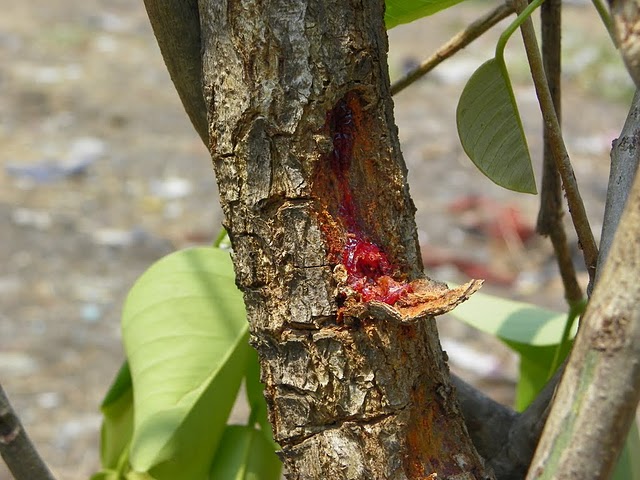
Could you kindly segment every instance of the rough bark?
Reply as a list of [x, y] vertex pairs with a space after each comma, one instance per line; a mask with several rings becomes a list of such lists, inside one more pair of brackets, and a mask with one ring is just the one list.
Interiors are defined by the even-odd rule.
[[[411, 200], [393, 118], [386, 61], [387, 44], [381, 1], [307, 0], [213, 0], [200, 2], [205, 98], [208, 107], [210, 147], [229, 234], [233, 245], [237, 282], [244, 293], [254, 345], [259, 352], [271, 422], [290, 478], [372, 479], [423, 479], [432, 474], [451, 479], [491, 478], [470, 442], [459, 410], [431, 315], [449, 310], [480, 286], [473, 282], [456, 292], [423, 278]], [[405, 292], [397, 298], [371, 296], [368, 289]], [[354, 269], [367, 274], [354, 280]]]
[[527, 477], [529, 479], [601, 479], [610, 477], [632, 421], [640, 398], [640, 310], [637, 303], [640, 298], [640, 241], [637, 234], [640, 229], [640, 178], [636, 177], [609, 254], [582, 320], [580, 329]]

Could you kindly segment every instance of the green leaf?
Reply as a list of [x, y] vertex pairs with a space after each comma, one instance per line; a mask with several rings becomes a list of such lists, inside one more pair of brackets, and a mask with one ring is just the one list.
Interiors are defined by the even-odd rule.
[[106, 470], [93, 474], [90, 478], [90, 480], [121, 480], [122, 477], [118, 474], [118, 472], [111, 470]]
[[640, 480], [640, 435], [639, 435], [637, 422], [634, 421], [628, 435], [613, 475], [613, 480]]
[[121, 469], [127, 464], [128, 449], [133, 431], [133, 392], [130, 372], [126, 361], [118, 372], [101, 405], [101, 410], [104, 416], [101, 432], [101, 460], [103, 468], [122, 473]]
[[209, 478], [213, 480], [279, 480], [281, 471], [281, 463], [274, 451], [272, 445], [259, 430], [248, 426], [230, 425], [225, 430], [219, 447], [212, 465]]
[[415, 20], [435, 13], [461, 2], [463, 0], [386, 0], [385, 21], [388, 30], [400, 24], [411, 22]]
[[[520, 357], [518, 382], [516, 386], [515, 410], [519, 411], [523, 411], [536, 397], [546, 384], [550, 378], [549, 371], [554, 360], [557, 347], [556, 345], [544, 346], [535, 346], [512, 342], [505, 342], [511, 348], [518, 353]], [[564, 351], [563, 357], [569, 352]]]
[[248, 330], [242, 297], [235, 285], [235, 279], [229, 253], [213, 248], [193, 248], [174, 253], [160, 260], [141, 276], [132, 289], [125, 303], [122, 324], [124, 342], [133, 381], [135, 415], [133, 439], [130, 454], [130, 462], [135, 472], [147, 472], [156, 480], [203, 480], [208, 478], [209, 468], [245, 372], [248, 352]]
[[[510, 300], [482, 293], [475, 293], [471, 298], [454, 309], [450, 314], [454, 317], [482, 331], [493, 335], [505, 341], [536, 346], [544, 346], [555, 345], [559, 343], [567, 318], [565, 314], [544, 309], [527, 303]], [[576, 325], [571, 336], [575, 335]]]
[[252, 348], [248, 362], [246, 380], [246, 389], [247, 399], [251, 409], [249, 426], [253, 427], [257, 423], [265, 436], [271, 444], [274, 451], [280, 449], [280, 447], [273, 438], [272, 427], [268, 419], [266, 401], [264, 397], [264, 386], [260, 380], [260, 367], [257, 353]]
[[486, 62], [475, 71], [464, 88], [457, 107], [457, 125], [459, 137], [465, 152], [480, 171], [497, 184], [508, 189], [525, 193], [537, 193], [530, 155], [517, 106], [505, 65], [495, 58]]
[[[520, 373], [516, 391], [516, 410], [521, 411], [528, 406], [547, 383], [563, 333], [567, 320], [567, 315], [540, 308], [530, 304], [506, 299], [482, 293], [476, 293], [466, 302], [458, 306], [450, 314], [456, 318], [484, 332], [495, 336], [503, 341], [520, 356]], [[563, 359], [568, 353], [572, 343], [568, 342], [558, 354], [558, 359]], [[574, 338], [577, 328], [577, 321], [569, 336]]]

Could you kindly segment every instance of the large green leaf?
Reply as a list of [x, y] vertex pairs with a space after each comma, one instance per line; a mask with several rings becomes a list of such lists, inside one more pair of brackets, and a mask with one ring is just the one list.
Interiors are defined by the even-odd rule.
[[388, 30], [400, 24], [411, 22], [415, 20], [435, 13], [439, 11], [461, 2], [463, 0], [386, 0], [385, 21]]
[[[527, 408], [545, 386], [550, 378], [550, 373], [558, 345], [542, 346], [535, 346], [512, 342], [504, 342], [511, 348], [519, 354], [520, 360], [518, 381], [516, 387], [515, 410], [522, 411]], [[562, 353], [562, 359], [568, 352], [566, 351]], [[570, 347], [571, 343], [566, 346]]]
[[524, 302], [520, 302], [478, 292], [474, 294], [471, 298], [454, 309], [450, 315], [480, 330], [512, 343], [539, 346], [557, 345], [561, 338], [563, 330], [567, 320], [567, 315], [538, 307]]
[[128, 447], [131, 441], [133, 430], [133, 392], [130, 371], [128, 365], [125, 361], [100, 406], [104, 417], [101, 433], [101, 460], [103, 468], [112, 469], [121, 473], [126, 466], [128, 455]]
[[[519, 378], [516, 390], [516, 409], [520, 411], [527, 407], [548, 381], [555, 357], [567, 320], [567, 315], [540, 308], [529, 304], [477, 292], [467, 301], [452, 311], [451, 315], [468, 324], [486, 333], [492, 334], [503, 341], [520, 356]], [[560, 358], [564, 358], [571, 344], [567, 344], [565, 351], [560, 352]], [[570, 336], [575, 336], [576, 325]]]
[[253, 427], [236, 425], [226, 427], [210, 472], [209, 480], [279, 480], [281, 471], [281, 463], [273, 449], [272, 443], [267, 440], [263, 433]]
[[457, 125], [459, 137], [465, 152], [481, 172], [498, 185], [511, 190], [533, 194], [537, 193], [530, 155], [520, 117], [510, 82], [503, 63], [495, 58], [486, 62], [475, 71], [464, 88], [457, 107]]
[[174, 253], [160, 260], [141, 276], [132, 289], [125, 303], [122, 325], [124, 343], [130, 367], [134, 393], [134, 430], [129, 461], [135, 472], [148, 472], [156, 480], [203, 480], [208, 478], [209, 468], [246, 369], [248, 350], [248, 330], [242, 297], [235, 286], [233, 269], [228, 253], [214, 248], [194, 248]]

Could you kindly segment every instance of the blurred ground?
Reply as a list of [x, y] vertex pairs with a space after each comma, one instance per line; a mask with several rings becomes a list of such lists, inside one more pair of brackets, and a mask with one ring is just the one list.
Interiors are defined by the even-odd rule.
[[[208, 154], [187, 120], [165, 70], [141, 2], [45, 0], [14, 2], [0, 0], [0, 222], [0, 379], [38, 447], [60, 480], [82, 480], [98, 468], [99, 402], [123, 358], [119, 334], [120, 306], [133, 281], [151, 262], [170, 251], [194, 243], [209, 243], [220, 229], [221, 217]], [[545, 239], [504, 242], [500, 217], [529, 230], [535, 223], [538, 198], [504, 192], [477, 173], [462, 151], [455, 130], [455, 106], [463, 85], [475, 67], [491, 56], [499, 28], [396, 99], [396, 115], [414, 197], [425, 260], [433, 277], [459, 281], [472, 274], [493, 278], [486, 290], [562, 309], [562, 289]], [[567, 4], [565, 34], [564, 132], [595, 233], [599, 235], [608, 171], [608, 151], [625, 118], [632, 87], [592, 7]], [[511, 402], [516, 361], [498, 342], [445, 318], [440, 323], [453, 368], [504, 402]], [[390, 67], [393, 78], [427, 56], [458, 30], [494, 4], [468, 3], [391, 33]], [[534, 156], [539, 165], [540, 118], [524, 59], [511, 54], [510, 68]], [[11, 478], [0, 464], [0, 480]], [[513, 38], [517, 55], [520, 39]]]

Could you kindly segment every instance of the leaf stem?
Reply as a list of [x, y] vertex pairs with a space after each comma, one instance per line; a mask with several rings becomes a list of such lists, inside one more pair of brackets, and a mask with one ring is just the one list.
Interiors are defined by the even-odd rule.
[[504, 51], [508, 40], [515, 31], [544, 1], [545, 0], [534, 0], [525, 8], [500, 36], [496, 46], [495, 58], [502, 64], [504, 64]]
[[567, 320], [564, 327], [560, 341], [555, 351], [553, 360], [549, 371], [548, 378], [552, 377], [563, 360], [563, 352], [568, 352], [569, 349], [570, 337], [571, 332], [576, 319], [581, 316], [585, 309], [587, 301], [583, 299], [571, 305], [567, 316]]
[[220, 248], [227, 237], [227, 230], [223, 227], [218, 234], [214, 242], [213, 246], [216, 248]]
[[617, 47], [617, 42], [614, 30], [612, 18], [609, 14], [608, 10], [602, 1], [603, 0], [591, 0], [604, 25], [615, 46]]
[[395, 82], [391, 86], [391, 94], [394, 95], [406, 88], [432, 70], [438, 65], [468, 45], [483, 34], [500, 21], [513, 13], [513, 8], [509, 2], [499, 6], [473, 22], [464, 29], [459, 32], [443, 45], [430, 57], [424, 61], [417, 67]]
[[[576, 180], [574, 172], [564, 143], [558, 118], [556, 114], [543, 65], [532, 21], [529, 17], [522, 23], [521, 28], [524, 44], [528, 59], [545, 126], [549, 133], [549, 143], [552, 150], [554, 160], [561, 177], [570, 213], [584, 257], [590, 280], [595, 276], [598, 251]], [[513, 0], [517, 11], [525, 11], [525, 0]]]

